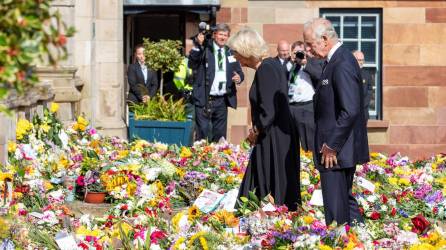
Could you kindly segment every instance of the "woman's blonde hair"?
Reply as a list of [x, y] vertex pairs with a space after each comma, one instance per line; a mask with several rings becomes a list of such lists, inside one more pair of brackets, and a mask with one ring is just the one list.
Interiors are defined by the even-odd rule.
[[269, 49], [266, 43], [259, 33], [253, 29], [249, 27], [245, 26], [234, 35], [229, 38], [228, 45], [233, 51], [246, 58], [252, 57], [259, 60], [269, 55]]

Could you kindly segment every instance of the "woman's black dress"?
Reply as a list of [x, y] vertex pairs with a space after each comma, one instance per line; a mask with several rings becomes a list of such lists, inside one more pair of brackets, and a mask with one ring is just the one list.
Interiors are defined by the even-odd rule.
[[249, 96], [251, 107], [251, 113], [253, 125], [260, 131], [257, 141], [252, 151], [247, 169], [239, 191], [239, 197], [243, 196], [248, 197], [249, 191], [256, 190], [256, 195], [262, 199], [269, 194], [273, 196], [276, 204], [286, 204], [290, 210], [296, 210], [297, 204], [301, 202], [300, 195], [299, 177], [300, 165], [299, 148], [297, 142], [297, 136], [294, 131], [294, 126], [291, 119], [287, 93], [288, 87], [286, 76], [283, 72], [280, 64], [275, 60], [271, 58], [266, 58], [255, 73], [255, 77], [249, 92]]

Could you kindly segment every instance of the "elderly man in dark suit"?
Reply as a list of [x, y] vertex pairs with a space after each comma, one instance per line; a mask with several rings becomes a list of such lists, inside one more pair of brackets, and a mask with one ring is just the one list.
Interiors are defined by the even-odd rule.
[[[244, 77], [240, 64], [232, 54], [231, 50], [226, 45], [230, 33], [230, 29], [228, 25], [223, 23], [217, 25], [212, 38], [206, 42], [204, 34], [199, 33], [195, 39], [195, 45], [190, 52], [188, 65], [194, 72], [193, 95], [193, 101], [195, 106], [196, 140], [208, 139], [216, 143], [221, 137], [226, 138], [227, 126], [228, 107], [237, 108], [236, 85], [243, 81]], [[210, 134], [210, 124], [212, 127], [212, 137]]]
[[149, 98], [154, 96], [156, 93], [159, 85], [156, 72], [148, 68], [145, 62], [144, 51], [144, 47], [141, 45], [136, 45], [134, 52], [134, 63], [129, 65], [127, 73], [129, 86], [130, 88], [128, 96], [128, 101], [136, 103], [141, 102], [146, 102]]
[[314, 98], [315, 122], [316, 126], [315, 139], [315, 164], [320, 172], [326, 224], [331, 224], [334, 220], [339, 224], [359, 222], [363, 221], [356, 201], [352, 194], [352, 186], [356, 165], [365, 163], [369, 161], [369, 154], [366, 124], [363, 107], [364, 99], [362, 88], [362, 80], [359, 65], [351, 52], [343, 47], [331, 23], [327, 19], [319, 18], [304, 24], [304, 38], [306, 45], [311, 48], [313, 54], [325, 60], [324, 66], [320, 82], [316, 87]]

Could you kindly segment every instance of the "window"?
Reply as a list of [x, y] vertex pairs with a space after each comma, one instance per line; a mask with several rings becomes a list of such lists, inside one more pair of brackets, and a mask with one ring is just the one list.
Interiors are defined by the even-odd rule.
[[363, 52], [365, 57], [364, 67], [372, 76], [372, 83], [374, 83], [371, 100], [369, 108], [369, 114], [371, 119], [382, 119], [382, 93], [381, 89], [382, 75], [382, 56], [381, 52], [382, 48], [382, 10], [378, 9], [320, 9], [321, 16], [331, 21], [344, 46], [352, 51], [359, 50]]

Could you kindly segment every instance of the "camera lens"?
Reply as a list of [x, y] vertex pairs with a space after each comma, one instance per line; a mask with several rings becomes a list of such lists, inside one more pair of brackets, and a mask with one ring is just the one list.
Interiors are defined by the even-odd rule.
[[296, 57], [297, 58], [301, 59], [301, 60], [305, 58], [305, 53], [302, 51], [298, 51], [295, 53]]

